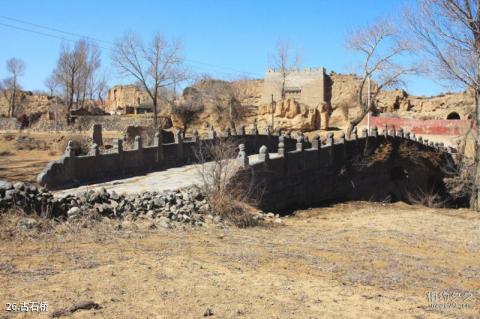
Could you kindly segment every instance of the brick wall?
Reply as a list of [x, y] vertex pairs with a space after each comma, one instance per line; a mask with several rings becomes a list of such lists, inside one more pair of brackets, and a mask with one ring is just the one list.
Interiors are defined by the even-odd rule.
[[[377, 126], [378, 128], [382, 128], [386, 125], [389, 127], [395, 126], [397, 128], [402, 128], [412, 133], [427, 135], [438, 135], [455, 136], [464, 134], [470, 127], [472, 122], [471, 120], [431, 120], [409, 119], [386, 117], [371, 117], [371, 127]], [[367, 125], [367, 119], [365, 118], [362, 123], [363, 125]]]

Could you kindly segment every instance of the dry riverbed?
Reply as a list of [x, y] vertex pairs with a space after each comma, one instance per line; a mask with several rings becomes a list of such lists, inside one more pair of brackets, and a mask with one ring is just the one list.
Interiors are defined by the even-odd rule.
[[[388, 205], [360, 202], [303, 211], [285, 219], [284, 225], [237, 229], [179, 227], [175, 229], [152, 228], [151, 222], [138, 222], [118, 227], [119, 221], [108, 220], [88, 225], [62, 224], [52, 227], [47, 221], [39, 224], [43, 226], [25, 230], [15, 225], [17, 216], [5, 215], [1, 216], [0, 243], [0, 300], [2, 304], [29, 301], [48, 301], [48, 312], [41, 314], [0, 312], [0, 318], [46, 318], [57, 310], [64, 309], [83, 301], [94, 301], [100, 309], [77, 310], [66, 316], [74, 318], [198, 318], [340, 318], [480, 318], [480, 215], [466, 210], [443, 210], [397, 204]], [[427, 297], [445, 291], [450, 298], [433, 300], [433, 308]], [[451, 302], [454, 296], [463, 309], [440, 309]]]

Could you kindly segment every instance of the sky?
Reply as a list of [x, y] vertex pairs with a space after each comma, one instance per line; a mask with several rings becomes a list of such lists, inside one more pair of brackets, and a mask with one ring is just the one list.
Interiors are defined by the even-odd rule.
[[[75, 1], [53, 0], [0, 0], [0, 79], [6, 77], [5, 62], [12, 57], [21, 58], [26, 64], [25, 73], [20, 82], [26, 90], [45, 90], [44, 80], [54, 69], [62, 41], [66, 43], [77, 40], [82, 36], [98, 39], [97, 44], [102, 48], [102, 66], [109, 75], [110, 84], [129, 83], [130, 79], [120, 77], [110, 62], [110, 49], [115, 41], [128, 31], [137, 32], [146, 42], [157, 32], [170, 39], [179, 39], [183, 45], [183, 57], [193, 71], [200, 74], [206, 73], [218, 78], [231, 79], [243, 76], [262, 78], [270, 63], [277, 41], [286, 40], [301, 51], [303, 67], [325, 67], [327, 72], [352, 73], [361, 59], [359, 55], [346, 48], [345, 39], [351, 31], [384, 16], [398, 18], [405, 0], [346, 0], [342, 1], [320, 0], [276, 0], [202, 0], [148, 1], [144, 0], [128, 1], [98, 1], [89, 0]], [[409, 77], [406, 89], [412, 95], [433, 95], [452, 89], [441, 85], [434, 80], [424, 77]], [[57, 29], [77, 36], [51, 30]]]

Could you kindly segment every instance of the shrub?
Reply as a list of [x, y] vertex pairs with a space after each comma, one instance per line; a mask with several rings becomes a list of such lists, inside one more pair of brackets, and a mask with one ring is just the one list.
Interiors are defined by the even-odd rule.
[[217, 215], [239, 227], [247, 227], [256, 225], [258, 222], [250, 212], [251, 196], [255, 188], [253, 184], [248, 187], [239, 183], [230, 183], [231, 178], [233, 177], [239, 168], [239, 166], [235, 159], [237, 152], [237, 146], [231, 141], [224, 139], [219, 139], [214, 142], [208, 141], [202, 141], [194, 152], [199, 163], [198, 168], [198, 172], [201, 178], [201, 183], [199, 187], [210, 205], [213, 214]]
[[74, 146], [75, 151], [75, 155], [84, 155], [88, 154], [90, 147], [90, 142], [88, 137], [75, 135], [71, 135], [67, 136], [62, 136], [62, 138], [58, 141], [57, 146], [57, 153], [62, 154], [66, 149], [69, 141], [72, 141]]

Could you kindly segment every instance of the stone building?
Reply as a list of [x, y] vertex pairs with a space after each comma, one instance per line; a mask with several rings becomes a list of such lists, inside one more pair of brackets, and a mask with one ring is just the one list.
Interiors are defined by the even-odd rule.
[[[325, 72], [325, 68], [322, 67], [318, 68], [309, 68], [294, 71], [288, 74], [285, 80], [285, 99], [292, 99], [300, 103], [313, 107], [329, 102], [330, 97], [328, 92], [329, 84], [328, 76]], [[264, 81], [263, 103], [270, 103], [272, 98], [276, 101], [281, 99], [282, 91], [282, 77], [281, 73], [273, 69], [269, 69], [266, 73]]]
[[[301, 112], [303, 117], [307, 118], [306, 126], [301, 128], [317, 129], [321, 127], [325, 128], [329, 126], [329, 119], [332, 112], [331, 103], [332, 82], [330, 78], [326, 73], [325, 68], [320, 67], [318, 68], [308, 68], [301, 70], [296, 70], [288, 74], [285, 80], [284, 95], [284, 99], [282, 102], [282, 85], [283, 79], [281, 73], [273, 69], [268, 69], [265, 76], [262, 98], [262, 103], [265, 105], [272, 103], [272, 98], [279, 107], [275, 107], [278, 118], [284, 113], [283, 109], [292, 111], [291, 105], [298, 105], [294, 109], [306, 108], [304, 112]], [[291, 114], [290, 117], [296, 117]]]
[[153, 107], [151, 99], [147, 93], [134, 85], [116, 85], [111, 88], [108, 92], [108, 98], [107, 102], [106, 111], [112, 114], [135, 114], [148, 113], [153, 111]]

